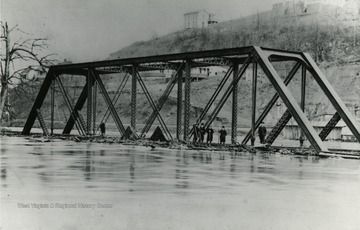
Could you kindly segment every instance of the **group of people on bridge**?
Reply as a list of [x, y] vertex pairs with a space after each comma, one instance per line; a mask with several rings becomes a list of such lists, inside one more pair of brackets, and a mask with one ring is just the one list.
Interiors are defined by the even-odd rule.
[[[206, 143], [207, 144], [212, 144], [213, 138], [214, 130], [211, 125], [207, 128], [205, 128], [204, 123], [200, 123], [200, 127], [197, 123], [193, 125], [193, 143], [204, 143], [205, 132], [207, 134]], [[263, 122], [262, 121], [258, 129], [258, 133], [260, 141], [261, 144], [265, 144], [265, 139], [267, 131], [265, 126]], [[227, 133], [225, 129], [225, 126], [221, 126], [223, 127], [219, 130], [219, 143], [221, 144], [225, 144], [226, 140]]]
[[[212, 144], [213, 140], [214, 129], [213, 129], [211, 125], [207, 128], [205, 128], [204, 123], [201, 123], [199, 127], [198, 124], [194, 124], [193, 127], [193, 143], [204, 143], [205, 132], [207, 134], [206, 143], [207, 144]], [[261, 123], [258, 130], [258, 134], [260, 139], [260, 143], [263, 144], [265, 143], [266, 129], [263, 122], [261, 122]], [[226, 140], [227, 133], [225, 129], [225, 126], [221, 126], [223, 127], [219, 130], [220, 137], [219, 135], [219, 143], [221, 144], [225, 144]], [[102, 121], [99, 127], [101, 132], [101, 136], [104, 137], [105, 135], [105, 123], [103, 122]]]
[[[213, 140], [214, 129], [210, 126], [207, 128], [205, 128], [204, 123], [201, 123], [200, 126], [198, 124], [194, 124], [193, 129], [193, 143], [204, 143], [205, 134], [205, 132], [207, 136], [206, 141], [207, 144], [212, 144]], [[225, 144], [226, 138], [227, 133], [224, 126], [222, 126], [221, 130], [219, 130], [220, 135], [219, 140], [220, 144]]]

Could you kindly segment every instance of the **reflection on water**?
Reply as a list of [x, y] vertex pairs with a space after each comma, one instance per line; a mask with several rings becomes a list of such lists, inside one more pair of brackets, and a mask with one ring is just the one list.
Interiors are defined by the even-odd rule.
[[[116, 145], [66, 142], [32, 143], [22, 138], [1, 137], [1, 208], [8, 211], [1, 216], [1, 229], [48, 229], [47, 225], [52, 223], [52, 229], [83, 229], [90, 223], [94, 229], [141, 229], [236, 229], [240, 228], [253, 229], [293, 229], [360, 229], [358, 220], [360, 204], [353, 199], [359, 196], [359, 161], [339, 159], [320, 159], [312, 156], [304, 157], [275, 155], [264, 152], [253, 154], [242, 152], [218, 152], [174, 150]], [[78, 210], [34, 210], [18, 209], [18, 203], [49, 203], [59, 202], [68, 203], [109, 203], [114, 205], [112, 209]]]

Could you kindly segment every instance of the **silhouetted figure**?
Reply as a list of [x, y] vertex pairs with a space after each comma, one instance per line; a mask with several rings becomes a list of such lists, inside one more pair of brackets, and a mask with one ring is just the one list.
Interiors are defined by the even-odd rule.
[[193, 143], [197, 143], [197, 142], [199, 138], [199, 129], [198, 124], [194, 124], [193, 127]]
[[213, 140], [213, 135], [214, 131], [210, 125], [208, 129], [207, 127], [206, 133], [207, 131], [207, 143], [210, 143], [211, 144]]
[[220, 144], [225, 144], [226, 138], [227, 133], [224, 126], [221, 127], [223, 128], [219, 131], [220, 135]]
[[199, 142], [202, 143], [204, 142], [204, 138], [205, 132], [206, 131], [204, 126], [204, 122], [203, 124], [202, 122], [199, 128], [200, 139]]
[[265, 127], [263, 122], [261, 122], [259, 127], [258, 130], [258, 134], [260, 139], [260, 143], [263, 144], [265, 143], [265, 137], [267, 132], [266, 127]]
[[106, 123], [102, 122], [99, 127], [100, 127], [101, 135], [103, 138], [105, 135], [105, 130], [106, 132], [105, 124]]

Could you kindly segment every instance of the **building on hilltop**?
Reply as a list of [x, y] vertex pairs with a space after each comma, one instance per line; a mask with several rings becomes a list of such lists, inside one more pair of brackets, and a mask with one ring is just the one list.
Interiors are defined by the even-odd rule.
[[344, 12], [348, 19], [356, 20], [358, 17], [359, 12], [360, 14], [359, 8], [360, 10], [360, 3], [358, 3], [354, 0], [348, 0], [344, 3], [343, 10], [344, 8]]
[[200, 11], [196, 11], [185, 13], [184, 16], [184, 27], [185, 29], [198, 28], [203, 28], [208, 26], [212, 24], [216, 24], [217, 22], [217, 20], [215, 18], [215, 14], [209, 13], [207, 11], [203, 10], [198, 10]]
[[291, 1], [287, 0], [285, 0], [274, 3], [271, 10], [272, 17], [277, 18], [287, 16], [299, 15], [304, 14], [332, 14], [341, 15], [348, 20], [357, 20], [360, 13], [360, 0], [295, 0]]
[[345, 4], [345, 0], [307, 0], [305, 1], [306, 11], [307, 13], [311, 13], [324, 12], [331, 11], [331, 10], [339, 8], [343, 8], [344, 4]]

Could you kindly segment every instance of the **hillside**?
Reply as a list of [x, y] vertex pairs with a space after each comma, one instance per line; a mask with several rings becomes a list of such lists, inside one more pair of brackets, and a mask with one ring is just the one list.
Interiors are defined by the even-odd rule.
[[111, 54], [109, 59], [113, 59], [129, 57], [136, 57], [153, 55], [227, 48], [250, 46], [254, 45], [273, 48], [297, 51], [309, 52], [318, 63], [325, 62], [344, 62], [360, 60], [360, 35], [356, 32], [360, 30], [360, 20], [348, 21], [340, 18], [340, 16], [328, 15], [308, 14], [300, 15], [296, 17], [288, 17], [272, 18], [269, 12], [264, 12], [257, 15], [230, 21], [222, 22], [215, 25], [200, 29], [190, 29], [180, 31], [146, 41], [135, 42], [131, 45]]

